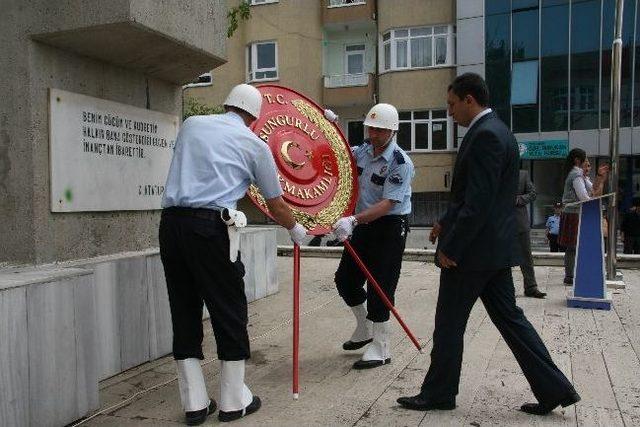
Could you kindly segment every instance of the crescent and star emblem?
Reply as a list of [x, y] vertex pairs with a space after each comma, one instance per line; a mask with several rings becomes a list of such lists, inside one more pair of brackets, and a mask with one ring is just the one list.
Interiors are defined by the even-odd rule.
[[[294, 162], [289, 153], [289, 150], [293, 147], [300, 149], [300, 145], [296, 142], [290, 141], [286, 141], [281, 145], [280, 153], [285, 163], [292, 167], [294, 169], [301, 169], [306, 163], [306, 161], [300, 162]], [[309, 150], [305, 154], [307, 159], [311, 160], [312, 154]]]

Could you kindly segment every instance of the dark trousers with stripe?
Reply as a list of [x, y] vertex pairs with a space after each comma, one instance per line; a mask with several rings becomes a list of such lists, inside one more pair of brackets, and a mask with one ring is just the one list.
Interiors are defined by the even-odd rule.
[[[351, 244], [389, 299], [393, 303], [396, 289], [399, 278], [408, 227], [407, 217], [403, 215], [386, 215], [368, 224], [361, 224], [356, 227], [351, 238]], [[338, 269], [335, 274], [335, 282], [340, 295], [348, 306], [353, 307], [367, 302], [368, 319], [374, 322], [383, 322], [389, 320], [390, 312], [376, 293], [371, 285], [364, 289], [366, 278], [348, 252], [344, 250]]]
[[247, 302], [244, 290], [244, 268], [240, 260], [232, 263], [229, 256], [229, 241], [227, 227], [219, 217], [219, 212], [182, 208], [168, 208], [162, 212], [159, 235], [161, 257], [165, 273], [173, 326], [173, 355], [176, 360], [191, 358], [203, 359], [202, 345], [203, 335], [203, 305], [206, 304], [210, 317], [217, 346], [217, 353], [220, 360], [231, 361], [249, 359], [250, 349], [247, 328]]
[[424, 380], [421, 393], [427, 398], [435, 402], [454, 398], [458, 393], [459, 383], [463, 352], [463, 337], [469, 316], [472, 308], [478, 298], [482, 301], [490, 318], [511, 350], [530, 385], [534, 395], [540, 403], [547, 404], [557, 403], [574, 391], [573, 386], [555, 364], [540, 337], [516, 303], [512, 274], [510, 267], [496, 271], [470, 272], [462, 272], [457, 269], [442, 270], [435, 319], [431, 364]]

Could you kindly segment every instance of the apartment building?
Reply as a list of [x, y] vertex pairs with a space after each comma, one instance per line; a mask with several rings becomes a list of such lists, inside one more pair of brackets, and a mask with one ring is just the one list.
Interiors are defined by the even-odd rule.
[[[292, 88], [339, 114], [341, 127], [350, 144], [359, 144], [365, 138], [363, 120], [368, 110], [377, 102], [385, 102], [395, 105], [400, 113], [400, 126], [397, 141], [410, 155], [417, 169], [413, 185], [414, 212], [411, 222], [415, 225], [427, 225], [432, 223], [442, 211], [448, 199], [451, 175], [457, 147], [456, 128], [446, 113], [446, 87], [456, 74], [456, 1], [449, 0], [251, 0], [251, 18], [242, 24], [227, 43], [228, 62], [212, 72], [212, 84], [204, 83], [185, 89], [185, 97], [194, 97], [211, 106], [221, 105], [230, 87], [241, 82], [256, 84], [270, 82]], [[254, 221], [264, 218], [247, 204], [242, 203]]]

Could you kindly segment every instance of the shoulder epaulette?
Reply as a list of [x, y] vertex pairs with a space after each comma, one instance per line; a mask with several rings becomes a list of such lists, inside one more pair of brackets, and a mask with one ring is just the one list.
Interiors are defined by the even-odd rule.
[[393, 155], [398, 165], [403, 164], [406, 162], [406, 161], [401, 151], [399, 150], [394, 150], [393, 153]]

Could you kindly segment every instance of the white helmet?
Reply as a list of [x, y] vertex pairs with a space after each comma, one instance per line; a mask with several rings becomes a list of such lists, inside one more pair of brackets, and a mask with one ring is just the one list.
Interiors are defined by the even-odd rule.
[[388, 129], [393, 131], [397, 131], [399, 126], [399, 119], [397, 110], [393, 105], [385, 103], [380, 103], [373, 106], [368, 113], [364, 122], [364, 126]]
[[258, 89], [248, 84], [243, 83], [235, 86], [230, 92], [223, 105], [236, 107], [248, 113], [257, 119], [260, 113], [262, 102], [262, 96]]

